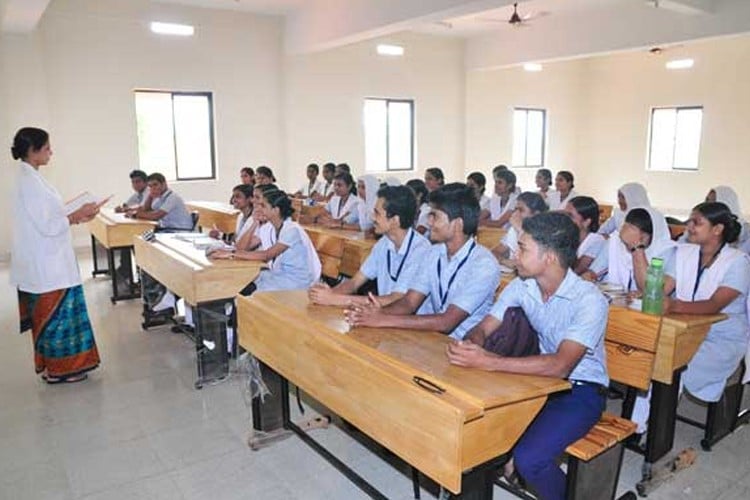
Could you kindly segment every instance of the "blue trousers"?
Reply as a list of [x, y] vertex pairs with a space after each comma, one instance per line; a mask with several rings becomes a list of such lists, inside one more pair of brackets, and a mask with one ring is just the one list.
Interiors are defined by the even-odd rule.
[[532, 487], [543, 500], [564, 500], [566, 487], [565, 475], [557, 464], [555, 459], [564, 451], [567, 446], [584, 436], [600, 418], [605, 406], [605, 397], [598, 386], [590, 385], [574, 385], [571, 391], [551, 395], [537, 416], [519, 440], [513, 452], [515, 468], [528, 485]]

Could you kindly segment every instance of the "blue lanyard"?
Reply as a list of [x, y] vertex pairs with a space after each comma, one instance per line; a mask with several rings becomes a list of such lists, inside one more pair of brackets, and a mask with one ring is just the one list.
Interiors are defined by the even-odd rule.
[[695, 301], [695, 296], [697, 292], [700, 282], [700, 280], [705, 270], [712, 265], [723, 248], [725, 243], [723, 243], [717, 251], [705, 266], [701, 266], [701, 251], [698, 252], [698, 263], [696, 275], [696, 279], [692, 296], [692, 301]]
[[412, 229], [409, 239], [405, 254], [396, 272], [395, 277], [391, 272], [391, 252], [389, 248], [387, 255], [387, 262], [388, 274], [390, 278], [393, 282], [397, 281], [401, 273], [403, 266], [406, 261], [409, 254], [414, 237], [414, 232]]
[[443, 291], [441, 274], [441, 258], [438, 259], [437, 268], [439, 289], [440, 309], [442, 310], [447, 300], [450, 289], [458, 273], [467, 261], [476, 245], [476, 241], [474, 240], [467, 254], [458, 265], [449, 280], [444, 294]]
[[[337, 210], [337, 216], [336, 214], [337, 219], [341, 217], [341, 211], [343, 207], [344, 203], [344, 198], [341, 198], [340, 196]], [[350, 195], [347, 195], [346, 200], [348, 203], [348, 199]]]

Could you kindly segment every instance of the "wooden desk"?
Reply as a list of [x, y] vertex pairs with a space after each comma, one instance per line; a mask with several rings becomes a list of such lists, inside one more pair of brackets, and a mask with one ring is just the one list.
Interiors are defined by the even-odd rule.
[[[205, 382], [224, 379], [228, 376], [229, 364], [227, 334], [227, 306], [233, 302], [235, 295], [257, 277], [264, 263], [258, 262], [231, 260], [210, 260], [205, 255], [205, 251], [196, 249], [191, 242], [179, 241], [179, 234], [166, 234], [157, 234], [155, 242], [147, 242], [140, 237], [135, 238], [135, 255], [140, 268], [191, 305], [194, 325], [194, 334], [189, 334], [196, 347], [197, 378], [194, 386], [199, 390]], [[143, 329], [153, 326], [150, 305], [144, 303], [143, 318]]]
[[309, 218], [313, 218], [325, 211], [325, 205], [320, 203], [311, 206], [305, 202], [309, 200], [306, 200], [298, 198], [292, 198], [292, 206], [294, 209], [293, 220], [299, 221], [300, 217]]
[[[568, 389], [568, 382], [558, 379], [488, 372], [451, 366], [445, 354], [448, 337], [438, 333], [391, 329], [356, 328], [350, 331], [339, 308], [309, 305], [306, 290], [258, 293], [238, 299], [239, 343], [264, 363], [426, 475], [455, 493], [462, 491], [462, 476], [467, 470], [508, 452], [543, 405], [549, 393]], [[442, 394], [431, 392], [414, 382], [416, 375], [444, 389]]]
[[501, 239], [507, 232], [507, 230], [502, 228], [484, 227], [478, 227], [477, 242], [490, 250], [499, 244]]
[[188, 210], [197, 212], [199, 215], [198, 223], [201, 228], [210, 230], [215, 226], [222, 232], [226, 234], [231, 234], [235, 232], [239, 211], [232, 206], [226, 203], [205, 201], [190, 201], [185, 203]]
[[[134, 284], [131, 266], [130, 255], [134, 237], [156, 227], [156, 222], [128, 218], [110, 208], [102, 208], [99, 213], [94, 219], [87, 223], [87, 227], [91, 235], [92, 253], [94, 269], [91, 275], [109, 274], [112, 280], [112, 288], [113, 292], [111, 298], [112, 303], [122, 300], [140, 297], [140, 288], [133, 286], [129, 293], [120, 294], [118, 290], [118, 279], [114, 256], [115, 250], [121, 250], [124, 268], [130, 278], [130, 283]], [[107, 250], [107, 270], [99, 269], [96, 247], [97, 242]]]
[[321, 259], [323, 276], [336, 279], [341, 275], [349, 277], [354, 276], [366, 259], [377, 240], [371, 237], [364, 232], [328, 228], [318, 225], [303, 225]]

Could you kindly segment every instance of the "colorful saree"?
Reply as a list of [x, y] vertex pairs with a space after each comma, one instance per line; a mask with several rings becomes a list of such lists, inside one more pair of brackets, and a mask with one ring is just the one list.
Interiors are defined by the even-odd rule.
[[73, 377], [93, 369], [99, 365], [100, 360], [87, 310], [82, 285], [77, 285], [69, 288], [37, 294], [18, 290], [21, 334], [31, 328], [33, 338], [35, 363], [36, 373], [46, 372], [48, 376], [59, 378]]

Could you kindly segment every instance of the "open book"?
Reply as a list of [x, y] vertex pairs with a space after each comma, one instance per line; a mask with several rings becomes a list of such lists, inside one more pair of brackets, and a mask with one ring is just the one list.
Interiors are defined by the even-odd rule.
[[74, 212], [87, 203], [95, 203], [100, 207], [112, 198], [112, 195], [105, 198], [101, 197], [97, 197], [86, 191], [65, 203], [64, 208], [65, 214], [69, 215]]

